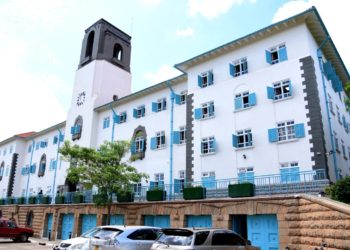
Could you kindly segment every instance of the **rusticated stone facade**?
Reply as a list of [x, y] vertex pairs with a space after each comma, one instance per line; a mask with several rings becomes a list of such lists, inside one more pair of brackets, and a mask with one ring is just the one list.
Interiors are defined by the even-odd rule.
[[[313, 250], [323, 242], [327, 243], [327, 250], [343, 250], [350, 249], [350, 206], [323, 198], [305, 195], [290, 195], [286, 196], [278, 196], [226, 199], [211, 199], [196, 201], [176, 201], [154, 202], [116, 203], [111, 210], [111, 214], [123, 214], [127, 225], [143, 224], [143, 215], [170, 215], [171, 227], [184, 227], [186, 223], [186, 215], [212, 215], [212, 227], [232, 228], [232, 216], [242, 214], [250, 215], [267, 214], [276, 214], [278, 222], [279, 244], [279, 249], [284, 249], [288, 246], [290, 250]], [[72, 204], [70, 205], [9, 205], [0, 207], [5, 218], [13, 215], [20, 225], [25, 225], [28, 211], [33, 211], [33, 221], [32, 226], [37, 237], [41, 237], [45, 228], [48, 213], [53, 213], [53, 227], [52, 238], [60, 238], [62, 215], [69, 213], [74, 214], [74, 221], [73, 236], [79, 235], [81, 228], [81, 214], [97, 214], [97, 225], [101, 225], [103, 216], [108, 212], [106, 208], [97, 207], [91, 204]]]

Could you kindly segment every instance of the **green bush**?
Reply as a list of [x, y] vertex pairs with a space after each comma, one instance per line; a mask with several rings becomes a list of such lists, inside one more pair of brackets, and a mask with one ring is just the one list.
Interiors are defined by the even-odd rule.
[[109, 198], [107, 193], [100, 193], [93, 195], [93, 203], [98, 204], [103, 204], [107, 203]]
[[30, 196], [28, 202], [30, 204], [36, 204], [36, 196]]
[[254, 196], [255, 190], [255, 185], [251, 183], [247, 182], [243, 183], [233, 184], [230, 184], [228, 187], [229, 196], [233, 198], [236, 197], [245, 197]]
[[185, 187], [183, 190], [183, 198], [186, 200], [201, 199], [205, 199], [206, 197], [206, 188], [201, 186], [198, 186], [194, 187]]
[[146, 193], [146, 197], [147, 201], [161, 201], [166, 200], [166, 191], [161, 189], [154, 189], [152, 190], [148, 190]]
[[57, 195], [55, 198], [55, 204], [64, 204], [64, 196], [62, 195]]
[[84, 197], [82, 193], [76, 192], [73, 194], [73, 203], [77, 204], [82, 203], [83, 203], [83, 201]]
[[120, 202], [133, 202], [134, 200], [134, 193], [130, 191], [131, 192], [121, 192], [117, 194], [117, 201]]
[[25, 204], [25, 197], [20, 197], [18, 198], [17, 199], [17, 204]]
[[340, 180], [339, 180], [334, 184], [326, 188], [325, 193], [332, 199], [349, 204], [350, 204], [350, 176], [348, 176], [344, 178]]

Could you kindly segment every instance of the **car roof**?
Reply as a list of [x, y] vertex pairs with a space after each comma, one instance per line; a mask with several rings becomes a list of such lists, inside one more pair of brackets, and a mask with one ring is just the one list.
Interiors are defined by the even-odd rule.
[[100, 228], [108, 228], [124, 230], [131, 229], [145, 229], [149, 228], [154, 229], [161, 229], [158, 227], [149, 226], [133, 225], [129, 225], [131, 226], [125, 225], [107, 225], [103, 226], [100, 226]]

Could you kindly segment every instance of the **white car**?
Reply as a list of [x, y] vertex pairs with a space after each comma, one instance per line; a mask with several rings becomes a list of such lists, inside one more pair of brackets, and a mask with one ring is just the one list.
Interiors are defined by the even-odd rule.
[[101, 227], [96, 227], [88, 231], [81, 235], [81, 236], [65, 240], [61, 241], [59, 245], [54, 247], [53, 250], [80, 250], [90, 239], [92, 237], [96, 234], [102, 231], [106, 232], [110, 232], [114, 233], [115, 231], [119, 232], [119, 229], [117, 229], [113, 226], [99, 226]]
[[84, 247], [81, 249], [88, 250], [149, 250], [152, 245], [157, 238], [160, 234], [161, 229], [157, 227], [145, 226], [114, 226], [115, 229], [121, 231], [117, 231], [99, 232], [92, 236], [90, 241], [85, 243]]

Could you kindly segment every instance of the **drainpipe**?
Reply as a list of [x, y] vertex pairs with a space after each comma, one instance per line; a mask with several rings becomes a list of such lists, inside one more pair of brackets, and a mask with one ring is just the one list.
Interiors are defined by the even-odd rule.
[[62, 131], [58, 128], [57, 129], [59, 133], [58, 138], [56, 158], [56, 164], [54, 174], [53, 184], [52, 195], [52, 199], [51, 203], [54, 204], [55, 202], [55, 198], [56, 194], [55, 191], [56, 175], [58, 166], [59, 150], [60, 146], [61, 138], [63, 135]]
[[170, 93], [171, 106], [170, 125], [170, 164], [169, 162], [170, 168], [170, 189], [169, 196], [171, 201], [172, 197], [173, 179], [173, 123], [174, 109], [174, 105], [175, 93], [171, 86], [169, 81], [166, 82], [168, 88], [170, 89], [171, 95]]
[[32, 163], [33, 155], [35, 148], [35, 142], [32, 138], [32, 148], [30, 162], [28, 171], [28, 175], [26, 189], [26, 199], [28, 202], [28, 191], [30, 179], [30, 170]]
[[115, 141], [114, 140], [114, 134], [115, 126], [114, 117], [117, 116], [117, 115], [111, 104], [109, 106], [112, 112], [113, 112], [112, 121], [112, 129], [111, 142]]
[[336, 182], [339, 178], [339, 175], [337, 166], [336, 155], [334, 139], [333, 131], [332, 130], [331, 119], [328, 102], [328, 96], [326, 90], [326, 85], [324, 77], [323, 61], [322, 56], [322, 52], [321, 50], [325, 44], [329, 41], [330, 37], [328, 35], [323, 42], [321, 44], [317, 50], [317, 54], [319, 65], [321, 71], [321, 75], [323, 87], [323, 90], [325, 98], [325, 102], [327, 114], [327, 119], [329, 128], [329, 132], [331, 141], [332, 155], [335, 173]]

